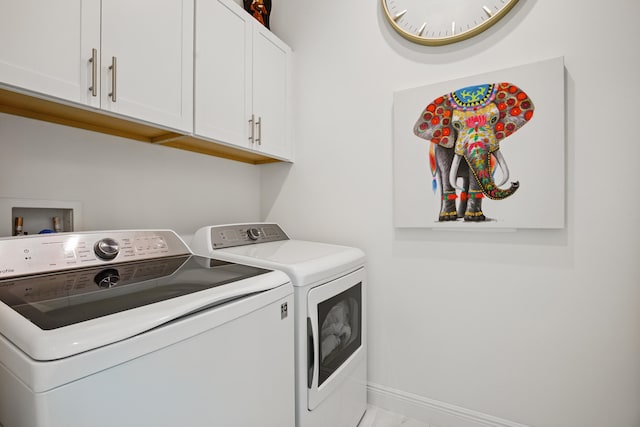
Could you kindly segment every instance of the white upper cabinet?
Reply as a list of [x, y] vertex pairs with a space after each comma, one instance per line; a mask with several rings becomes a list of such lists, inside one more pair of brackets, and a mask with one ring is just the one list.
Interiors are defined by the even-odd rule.
[[290, 114], [291, 96], [290, 86], [291, 54], [290, 48], [259, 23], [232, 0], [196, 0], [195, 94], [194, 133], [200, 137], [247, 149], [284, 160], [292, 160], [292, 150]]
[[180, 130], [187, 131], [192, 130], [193, 107], [193, 0], [103, 0], [102, 4], [101, 95], [101, 107], [106, 110]]
[[253, 70], [252, 77], [253, 99], [253, 111], [256, 129], [254, 137], [254, 146], [258, 145], [258, 150], [274, 156], [285, 158], [292, 158], [292, 152], [291, 139], [289, 133], [291, 127], [290, 118], [290, 49], [263, 26], [256, 22], [253, 26]]
[[90, 60], [92, 56], [92, 49], [100, 49], [100, 0], [65, 0], [57, 1], [35, 0], [0, 0], [0, 83], [74, 102], [99, 106], [99, 99], [92, 100], [90, 94], [92, 67]]
[[19, 0], [0, 0], [0, 84], [91, 106], [132, 118], [187, 132], [192, 131], [193, 109], [193, 0], [102, 0]]
[[33, 118], [256, 164], [275, 161], [293, 160], [291, 109], [291, 49], [232, 0], [0, 0], [0, 111]]
[[229, 1], [213, 0], [196, 0], [195, 74], [195, 109], [194, 113], [195, 121], [194, 130], [195, 134], [240, 146], [248, 147], [249, 121], [251, 114], [251, 49], [252, 27], [249, 21], [252, 17], [236, 5]]

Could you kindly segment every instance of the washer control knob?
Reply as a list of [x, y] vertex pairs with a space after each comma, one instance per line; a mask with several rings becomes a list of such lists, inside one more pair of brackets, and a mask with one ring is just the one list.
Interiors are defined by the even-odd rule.
[[247, 232], [249, 239], [255, 241], [259, 239], [257, 238], [260, 238], [262, 234], [260, 230], [257, 228], [249, 228]]
[[111, 260], [115, 258], [118, 254], [120, 249], [118, 242], [111, 238], [105, 238], [100, 240], [95, 244], [94, 249], [95, 255], [99, 258], [103, 260]]

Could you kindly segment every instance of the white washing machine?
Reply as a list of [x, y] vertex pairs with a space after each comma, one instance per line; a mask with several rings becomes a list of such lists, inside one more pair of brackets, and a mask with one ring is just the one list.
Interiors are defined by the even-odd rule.
[[285, 273], [193, 255], [174, 231], [119, 231], [53, 234], [0, 239], [0, 427], [174, 427], [179, 426], [294, 427], [294, 320], [288, 309], [293, 305], [293, 288]]
[[203, 227], [194, 234], [191, 245], [192, 251], [203, 256], [211, 256], [223, 260], [279, 270], [288, 274], [294, 287], [295, 303], [296, 427], [356, 427], [366, 410], [366, 282], [363, 252], [357, 248], [290, 239], [277, 224], [260, 223], [256, 224], [238, 224]]

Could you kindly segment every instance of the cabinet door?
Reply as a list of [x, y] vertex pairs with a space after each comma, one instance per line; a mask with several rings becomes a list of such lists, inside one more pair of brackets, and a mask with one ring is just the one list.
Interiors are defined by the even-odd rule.
[[259, 123], [257, 127], [258, 148], [261, 152], [285, 159], [292, 159], [292, 149], [289, 131], [290, 125], [290, 64], [291, 52], [289, 48], [264, 27], [256, 23], [253, 38], [253, 111]]
[[102, 5], [102, 88], [101, 107], [109, 111], [183, 131], [191, 131], [193, 115], [193, 0], [103, 0]]
[[197, 0], [196, 6], [195, 51], [195, 127], [194, 131], [196, 135], [245, 148], [251, 147], [250, 136], [251, 129], [249, 121], [251, 117], [251, 27], [249, 20], [253, 18], [231, 0]]
[[98, 106], [98, 92], [94, 98], [89, 89], [91, 85], [92, 67], [90, 60], [93, 49], [100, 50], [100, 0], [61, 0], [57, 1], [37, 0], [0, 0], [0, 83], [6, 85], [24, 89], [66, 100]]

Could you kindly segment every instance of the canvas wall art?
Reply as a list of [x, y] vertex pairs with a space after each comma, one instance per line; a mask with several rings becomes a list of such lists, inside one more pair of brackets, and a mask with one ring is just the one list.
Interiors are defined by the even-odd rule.
[[400, 91], [394, 93], [393, 118], [394, 224], [398, 227], [414, 227], [472, 229], [513, 228], [564, 228], [565, 219], [564, 66], [562, 57], [531, 64]]

